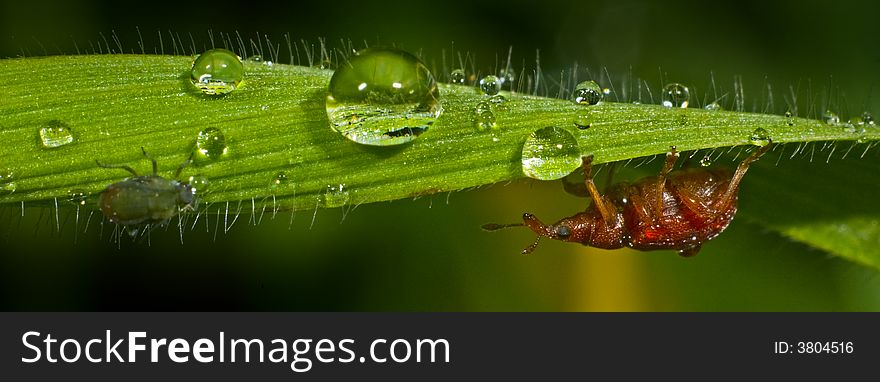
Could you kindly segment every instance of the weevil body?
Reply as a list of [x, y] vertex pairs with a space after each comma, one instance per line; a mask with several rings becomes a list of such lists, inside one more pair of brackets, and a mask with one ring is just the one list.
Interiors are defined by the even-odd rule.
[[[690, 169], [671, 171], [679, 156], [674, 147], [667, 153], [665, 165], [658, 176], [644, 178], [632, 183], [617, 183], [604, 195], [600, 194], [591, 176], [592, 157], [584, 157], [582, 166], [585, 177], [584, 184], [593, 202], [585, 211], [563, 219], [551, 225], [546, 225], [529, 213], [523, 215], [523, 223], [502, 225], [496, 224], [487, 224], [482, 227], [489, 230], [525, 225], [541, 237], [579, 243], [597, 248], [612, 249], [627, 247], [645, 251], [667, 249], [677, 250], [680, 255], [687, 257], [697, 254], [703, 243], [716, 237], [729, 225], [737, 210], [737, 197], [739, 185], [750, 164], [769, 150], [772, 143], [761, 147], [741, 162], [735, 171], [724, 169]], [[538, 240], [523, 250], [523, 254], [531, 253], [538, 244]]]
[[[130, 166], [120, 165], [106, 165], [96, 161], [101, 168], [120, 168], [129, 172], [134, 176], [110, 185], [100, 193], [98, 204], [103, 214], [110, 222], [123, 225], [129, 225], [159, 223], [164, 223], [185, 209], [195, 209], [196, 205], [195, 196], [191, 186], [175, 180], [169, 180], [157, 174], [157, 162], [142, 149], [144, 156], [151, 160], [153, 171], [152, 175], [140, 176]], [[179, 177], [181, 171], [191, 160], [187, 160], [177, 168], [175, 178]]]

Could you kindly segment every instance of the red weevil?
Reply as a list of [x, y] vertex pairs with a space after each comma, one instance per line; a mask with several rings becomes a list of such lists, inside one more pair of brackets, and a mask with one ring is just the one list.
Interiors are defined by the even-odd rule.
[[592, 156], [582, 157], [582, 168], [585, 178], [584, 184], [593, 202], [585, 211], [563, 219], [552, 225], [545, 225], [532, 214], [526, 213], [522, 216], [524, 223], [508, 224], [485, 224], [482, 228], [489, 231], [516, 226], [527, 226], [539, 236], [534, 242], [521, 252], [528, 255], [535, 249], [541, 237], [579, 243], [589, 246], [606, 249], [616, 249], [626, 246], [643, 251], [668, 249], [677, 250], [681, 256], [688, 257], [697, 255], [703, 243], [716, 237], [729, 225], [737, 210], [737, 197], [739, 185], [750, 165], [771, 148], [772, 142], [759, 148], [741, 162], [735, 171], [724, 168], [706, 169], [687, 169], [672, 171], [679, 155], [674, 146], [666, 155], [665, 164], [657, 176], [643, 178], [633, 183], [622, 182], [615, 184], [603, 195], [599, 193], [591, 174]]

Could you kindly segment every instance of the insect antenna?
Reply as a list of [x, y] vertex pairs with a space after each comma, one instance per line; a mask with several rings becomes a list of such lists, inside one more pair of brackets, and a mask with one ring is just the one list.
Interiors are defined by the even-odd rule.
[[481, 228], [486, 231], [494, 231], [507, 228], [514, 227], [524, 226], [524, 224], [522, 223], [500, 224], [492, 223], [489, 223], [482, 225]]
[[102, 168], [113, 169], [122, 169], [127, 171], [133, 175], [133, 176], [138, 177], [138, 176], [137, 172], [130, 167], [126, 165], [115, 165], [103, 164], [96, 159], [95, 161], [98, 166]]

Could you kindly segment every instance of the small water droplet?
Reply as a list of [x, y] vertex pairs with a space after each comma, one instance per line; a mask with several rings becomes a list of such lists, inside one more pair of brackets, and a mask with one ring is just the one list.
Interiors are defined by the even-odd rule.
[[337, 185], [328, 185], [322, 199], [324, 206], [330, 208], [341, 207], [349, 203], [350, 195], [345, 184], [339, 184]]
[[205, 94], [212, 95], [220, 95], [227, 94], [235, 90], [243, 80], [244, 68], [241, 59], [234, 53], [225, 49], [211, 49], [198, 56], [192, 63], [191, 76], [191, 80], [194, 85]]
[[874, 117], [872, 113], [866, 111], [866, 112], [863, 113], [861, 117], [865, 125], [871, 126], [875, 126], [875, 121]]
[[584, 130], [589, 128], [592, 127], [592, 117], [589, 115], [577, 115], [574, 120], [574, 125], [579, 129]]
[[6, 169], [8, 170], [0, 171], [0, 195], [12, 194], [16, 190], [15, 175], [12, 170]]
[[488, 95], [492, 96], [498, 94], [500, 90], [501, 83], [497, 77], [493, 75], [489, 75], [479, 80], [479, 87], [482, 93]]
[[450, 82], [453, 84], [462, 85], [465, 83], [466, 75], [463, 69], [454, 69], [450, 74]]
[[712, 162], [712, 161], [711, 157], [707, 155], [708, 156], [704, 156], [699, 162], [702, 167], [706, 167], [711, 166]]
[[716, 111], [723, 110], [723, 107], [719, 104], [716, 102], [712, 102], [712, 103], [705, 105], [704, 108], [706, 110], [712, 111]]
[[270, 107], [267, 105], [262, 105], [261, 108], [262, 111], [265, 111], [269, 110]]
[[72, 204], [82, 206], [86, 205], [89, 193], [80, 189], [72, 189], [68, 191], [67, 196], [67, 201]]
[[783, 115], [787, 118], [787, 122], [788, 126], [794, 126], [795, 122], [794, 124], [793, 113], [790, 111], [786, 111]]
[[491, 110], [484, 110], [475, 116], [475, 121], [476, 125], [479, 130], [496, 129], [497, 127], [497, 123], [496, 118], [494, 114]]
[[[500, 85], [511, 84], [512, 84], [515, 79], [516, 79], [516, 75], [514, 71], [512, 70], [502, 69], [501, 71], [500, 69], [498, 76], [497, 76], [500, 82]], [[507, 86], [511, 86], [513, 85], [509, 85]]]
[[840, 119], [838, 115], [835, 113], [829, 110], [828, 110], [823, 114], [823, 118], [826, 124], [831, 125], [837, 125], [840, 123]]
[[581, 155], [577, 140], [570, 132], [565, 129], [554, 126], [550, 126], [535, 131], [527, 138], [523, 146], [521, 159], [523, 172], [526, 176], [536, 179], [545, 180], [553, 180], [563, 178], [569, 174], [581, 164]]
[[288, 181], [288, 177], [286, 173], [284, 172], [278, 172], [273, 180], [272, 185], [274, 187], [280, 186], [286, 184]]
[[689, 103], [689, 91], [687, 87], [678, 83], [672, 83], [665, 86], [662, 92], [662, 105], [669, 108], [676, 107], [683, 108], [687, 108]]
[[258, 62], [258, 63], [263, 61], [263, 57], [260, 55], [252, 55], [247, 58], [246, 61], [254, 62]]
[[205, 159], [216, 159], [228, 153], [228, 149], [223, 132], [219, 129], [214, 127], [209, 127], [199, 132], [196, 141], [197, 155]]
[[604, 96], [604, 94], [599, 85], [594, 81], [590, 80], [579, 83], [576, 87], [573, 96], [573, 101], [578, 104], [587, 105], [595, 105], [599, 103]]
[[500, 94], [496, 94], [496, 95], [489, 97], [489, 101], [497, 107], [500, 106], [507, 101], [506, 97]]
[[756, 146], [765, 146], [770, 143], [771, 140], [769, 134], [764, 128], [758, 128], [753, 131], [749, 137], [749, 142]]
[[46, 126], [42, 127], [39, 131], [41, 142], [44, 148], [55, 148], [74, 142], [74, 137], [72, 131], [68, 125], [59, 120], [50, 120]]
[[190, 186], [193, 194], [196, 195], [203, 195], [207, 192], [209, 184], [207, 177], [200, 175], [194, 175], [189, 177], [186, 183]]
[[792, 118], [793, 117], [793, 113], [790, 111], [786, 111], [784, 114], [784, 116], [788, 118]]
[[329, 93], [326, 99], [326, 108], [331, 128], [351, 140], [360, 144], [381, 146], [398, 145], [412, 141], [430, 128], [443, 111], [439, 99], [439, 90], [429, 69], [414, 55], [396, 48], [367, 48], [350, 57], [347, 63], [334, 72], [329, 84]]

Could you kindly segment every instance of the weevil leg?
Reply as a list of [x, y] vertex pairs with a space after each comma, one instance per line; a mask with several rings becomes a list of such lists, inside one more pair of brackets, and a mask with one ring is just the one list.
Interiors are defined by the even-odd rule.
[[720, 212], [726, 210], [732, 200], [736, 195], [740, 183], [752, 162], [756, 161], [770, 149], [772, 145], [772, 140], [768, 144], [760, 147], [748, 157], [739, 164], [726, 190], [720, 199], [715, 210]]
[[681, 249], [678, 252], [679, 255], [686, 258], [695, 256], [700, 250], [701, 248], [701, 244]]
[[145, 147], [141, 147], [143, 155], [148, 159], [151, 161], [152, 167], [152, 175], [157, 175], [158, 169], [157, 162], [154, 158], [147, 154], [147, 153], [144, 148]]
[[663, 213], [663, 199], [666, 180], [668, 175], [672, 170], [679, 156], [679, 154], [675, 146], [670, 146], [670, 150], [666, 155], [666, 161], [658, 176], [656, 191], [655, 212], [655, 217], [661, 217]]
[[103, 164], [98, 161], [98, 160], [94, 160], [99, 167], [103, 168], [112, 169], [122, 169], [127, 171], [133, 175], [134, 177], [138, 177], [138, 176], [137, 172], [130, 167], [126, 165], [115, 165]]
[[615, 214], [611, 207], [599, 192], [597, 187], [594, 182], [592, 176], [591, 171], [593, 156], [584, 156], [582, 159], [582, 168], [585, 178], [584, 183], [592, 199], [594, 204], [601, 214], [607, 226], [615, 225]]
[[178, 179], [183, 169], [191, 163], [194, 153], [191, 153], [187, 160], [180, 164], [175, 173], [174, 179]]

